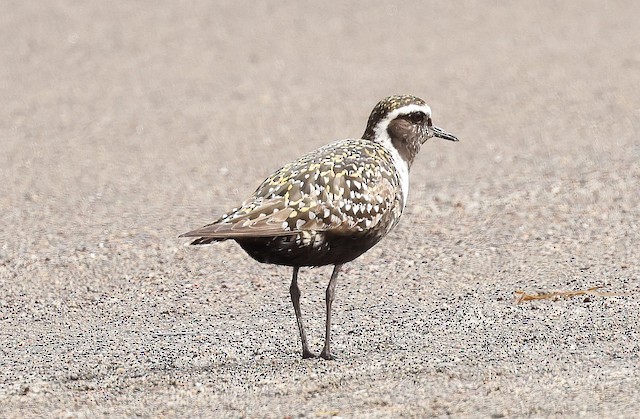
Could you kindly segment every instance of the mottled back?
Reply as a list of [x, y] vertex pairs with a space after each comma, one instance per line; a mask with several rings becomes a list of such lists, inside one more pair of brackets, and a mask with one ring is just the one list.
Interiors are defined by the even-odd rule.
[[388, 223], [380, 233], [385, 234], [394, 226], [391, 222], [399, 217], [404, 197], [399, 192], [397, 173], [394, 169], [392, 157], [384, 147], [374, 142], [361, 139], [350, 139], [336, 142], [320, 148], [286, 165], [267, 178], [241, 206], [224, 215], [213, 223], [188, 234], [213, 239], [296, 235], [301, 232], [327, 232], [350, 234], [380, 228], [380, 222]]

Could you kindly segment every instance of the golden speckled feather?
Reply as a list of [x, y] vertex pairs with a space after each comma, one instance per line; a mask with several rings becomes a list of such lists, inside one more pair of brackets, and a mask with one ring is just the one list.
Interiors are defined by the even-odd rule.
[[[205, 227], [189, 232], [185, 236], [222, 240], [246, 237], [270, 237], [295, 235], [305, 231], [321, 232], [329, 230], [347, 234], [360, 232], [379, 227], [379, 223], [387, 218], [397, 220], [402, 210], [403, 197], [398, 186], [399, 181], [393, 165], [392, 157], [384, 147], [374, 142], [360, 139], [350, 139], [336, 142], [320, 148], [281, 168], [263, 182], [249, 199], [240, 206]], [[393, 212], [394, 217], [381, 217], [388, 212]], [[392, 225], [382, 229], [386, 232]]]

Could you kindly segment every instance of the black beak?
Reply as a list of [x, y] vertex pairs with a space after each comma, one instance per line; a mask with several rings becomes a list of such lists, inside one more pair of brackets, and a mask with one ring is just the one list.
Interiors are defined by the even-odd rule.
[[459, 141], [457, 137], [452, 134], [445, 131], [438, 127], [432, 125], [432, 129], [435, 137], [451, 141], [455, 141], [455, 142]]

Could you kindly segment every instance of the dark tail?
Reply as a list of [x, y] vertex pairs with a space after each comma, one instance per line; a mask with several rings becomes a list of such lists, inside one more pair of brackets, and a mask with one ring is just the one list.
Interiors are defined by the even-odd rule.
[[190, 245], [204, 245], [209, 244], [213, 242], [227, 240], [225, 239], [216, 238], [204, 237], [200, 237], [191, 242]]

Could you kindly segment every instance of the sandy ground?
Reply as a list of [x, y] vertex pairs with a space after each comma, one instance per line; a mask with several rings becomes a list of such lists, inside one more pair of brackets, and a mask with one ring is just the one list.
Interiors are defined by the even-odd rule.
[[[3, 1], [0, 26], [0, 417], [151, 417], [412, 417], [435, 416], [478, 417], [551, 416], [632, 417], [640, 410], [640, 59], [639, 2], [564, 1], [503, 4], [480, 2], [365, 2], [316, 6], [260, 2], [39, 2]], [[361, 136], [370, 110], [380, 98], [397, 93], [416, 94], [431, 103], [435, 123], [460, 136], [461, 143], [428, 142], [412, 168], [412, 193], [400, 226], [378, 246], [350, 265], [340, 277], [334, 314], [333, 345], [337, 361], [302, 360], [288, 291], [291, 269], [255, 263], [233, 243], [191, 249], [175, 236], [210, 221], [248, 196], [265, 176], [291, 159], [335, 139]], [[330, 267], [302, 270], [303, 305], [313, 349], [319, 351], [323, 339], [324, 293]], [[516, 302], [516, 290], [532, 294], [595, 288], [611, 294]]]

